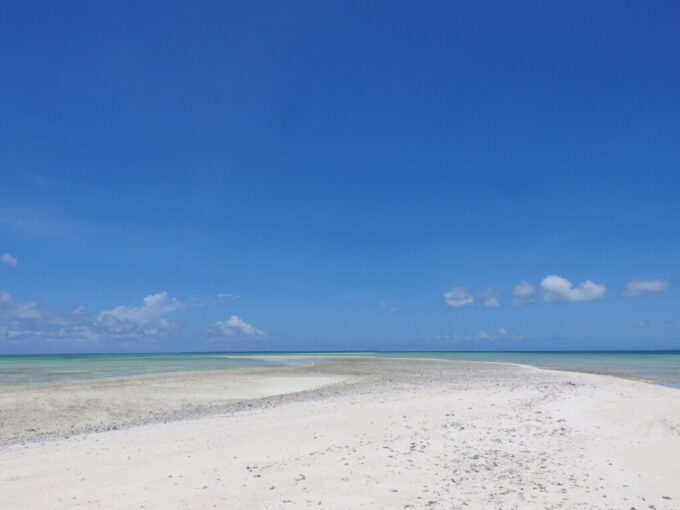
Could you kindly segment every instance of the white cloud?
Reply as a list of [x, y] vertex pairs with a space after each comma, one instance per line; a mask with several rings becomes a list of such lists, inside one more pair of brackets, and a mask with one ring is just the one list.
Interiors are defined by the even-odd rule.
[[450, 291], [446, 292], [443, 294], [445, 302], [448, 306], [453, 308], [458, 309], [463, 307], [473, 305], [474, 299], [470, 293], [466, 288], [462, 287], [452, 287]]
[[627, 283], [624, 290], [623, 295], [627, 297], [634, 297], [647, 295], [664, 291], [669, 287], [669, 282], [662, 279], [657, 279], [653, 280], [632, 280]]
[[166, 314], [191, 305], [183, 303], [164, 292], [147, 296], [139, 307], [119, 306], [94, 315], [89, 313], [81, 306], [68, 310], [44, 307], [35, 302], [18, 302], [7, 292], [0, 289], [0, 344], [21, 351], [27, 346], [85, 345], [100, 348], [129, 348], [135, 344], [164, 342], [164, 345], [185, 345], [191, 341], [206, 346], [212, 345], [216, 342], [224, 342], [225, 337], [267, 338], [266, 334], [241, 320], [237, 315], [208, 329], [195, 329], [168, 321]]
[[[170, 297], [167, 292], [160, 292], [160, 293], [149, 295], [144, 298], [142, 306], [136, 307], [119, 306], [110, 310], [105, 310], [101, 312], [100, 319], [105, 321], [112, 319], [123, 322], [129, 322], [140, 325], [145, 325], [154, 322], [163, 321], [162, 317], [171, 312], [178, 310], [182, 305], [176, 298]], [[168, 325], [167, 320], [162, 323]]]
[[469, 342], [488, 340], [519, 340], [523, 337], [510, 333], [506, 328], [499, 328], [498, 330], [489, 332], [485, 331], [480, 331], [476, 334], [471, 336], [465, 335], [455, 332], [453, 334], [435, 337], [436, 340], [446, 341]]
[[16, 267], [18, 263], [18, 259], [10, 254], [8, 253], [3, 253], [0, 257], [0, 262], [1, 262], [5, 265], [12, 267]]
[[597, 284], [589, 280], [582, 282], [575, 286], [567, 279], [557, 275], [548, 275], [541, 281], [540, 285], [544, 292], [544, 299], [547, 301], [559, 301], [582, 302], [597, 300], [605, 296], [606, 292], [606, 287], [602, 284]]
[[490, 332], [482, 331], [478, 332], [476, 336], [468, 339], [483, 340], [517, 340], [522, 338], [514, 334], [510, 334], [508, 330], [504, 328], [500, 328], [495, 332]]
[[155, 334], [159, 339], [157, 329], [140, 327], [132, 323], [125, 323], [118, 321], [102, 321], [86, 312], [82, 305], [70, 310], [55, 310], [41, 306], [34, 302], [22, 303], [16, 301], [6, 292], [0, 290], [0, 344], [4, 343], [17, 345], [84, 345], [94, 345], [106, 340], [152, 339]]
[[519, 284], [513, 289], [513, 296], [520, 297], [527, 297], [533, 294], [537, 290], [534, 284], [524, 281]]
[[227, 293], [219, 293], [221, 294], [217, 294], [217, 296], [218, 300], [222, 302], [233, 301], [239, 299], [240, 297], [239, 295]]
[[647, 328], [652, 326], [652, 325], [651, 321], [643, 320], [644, 321], [639, 321], [633, 325], [633, 327], [638, 328]]
[[480, 296], [482, 300], [485, 307], [494, 308], [500, 306], [500, 302], [498, 293], [493, 288], [489, 288], [480, 292]]
[[534, 284], [524, 281], [514, 287], [513, 291], [513, 295], [512, 304], [517, 307], [522, 306], [527, 303], [531, 302], [533, 300], [531, 297], [536, 291], [536, 287]]
[[215, 325], [218, 330], [224, 335], [228, 337], [238, 337], [240, 336], [254, 338], [266, 338], [266, 333], [245, 322], [239, 317], [236, 315], [232, 315], [229, 320], [217, 322]]
[[14, 300], [10, 294], [4, 290], [0, 290], [0, 319], [9, 320], [14, 320], [31, 319], [35, 320], [43, 318], [43, 313], [35, 302], [24, 303], [20, 303]]

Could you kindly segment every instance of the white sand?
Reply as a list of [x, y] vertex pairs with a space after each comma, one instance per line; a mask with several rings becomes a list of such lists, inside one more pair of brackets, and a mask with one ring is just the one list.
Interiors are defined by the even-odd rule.
[[0, 443], [39, 436], [61, 435], [96, 430], [103, 430], [152, 421], [163, 421], [196, 414], [242, 401], [309, 390], [351, 379], [351, 377], [320, 374], [299, 374], [293, 377], [284, 370], [230, 370], [191, 373], [45, 386], [5, 388], [0, 390]]
[[[680, 509], [680, 391], [606, 376], [546, 371], [513, 365], [452, 362], [357, 359], [319, 365], [276, 375], [293, 379], [333, 377], [328, 382], [363, 380], [300, 393], [251, 401], [247, 405], [189, 419], [0, 447], [0, 509], [131, 508], [176, 509], [402, 508], [539, 509]], [[12, 410], [1, 406], [2, 414]]]

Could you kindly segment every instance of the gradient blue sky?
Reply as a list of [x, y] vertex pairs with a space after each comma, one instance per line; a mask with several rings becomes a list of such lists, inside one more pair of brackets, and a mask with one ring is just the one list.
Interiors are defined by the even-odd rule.
[[[325, 2], [3, 2], [0, 14], [0, 256], [0, 353], [41, 352], [308, 349], [680, 349], [680, 39], [678, 2]], [[535, 292], [519, 300], [513, 293], [520, 282], [533, 283]]]

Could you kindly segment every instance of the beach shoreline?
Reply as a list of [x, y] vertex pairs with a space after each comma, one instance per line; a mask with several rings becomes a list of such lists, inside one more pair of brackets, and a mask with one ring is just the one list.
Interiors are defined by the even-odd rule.
[[[109, 381], [71, 385], [58, 391], [48, 388], [24, 390], [24, 409], [0, 399], [3, 419], [14, 413], [12, 424], [3, 423], [2, 432], [10, 440], [0, 447], [0, 505], [4, 508], [207, 508], [225, 506], [229, 508], [638, 508], [677, 509], [680, 499], [676, 481], [680, 475], [680, 460], [669, 453], [680, 448], [680, 392], [676, 389], [605, 375], [544, 369], [508, 363], [362, 357], [330, 360], [303, 367], [166, 375], [134, 381]], [[41, 419], [54, 427], [50, 433], [17, 434], [26, 423]], [[102, 426], [73, 428], [66, 418], [70, 409], [71, 418], [99, 417]], [[31, 402], [46, 402], [52, 405], [30, 418]]]
[[[241, 409], [258, 405], [260, 400], [270, 404], [304, 394], [314, 397], [314, 391], [322, 393], [334, 385], [358, 383], [367, 378], [367, 374], [340, 375], [325, 373], [324, 364], [355, 360], [391, 360], [408, 363], [414, 360], [438, 363], [504, 365], [529, 370], [593, 375], [630, 381], [679, 390], [656, 380], [614, 372], [553, 368], [547, 369], [524, 363], [492, 361], [464, 361], [433, 358], [392, 357], [388, 358], [354, 355], [335, 355], [312, 358], [305, 356], [285, 355], [278, 358], [310, 360], [306, 365], [168, 372], [58, 383], [0, 387], [0, 447], [14, 444], [67, 438], [76, 435], [116, 430], [150, 424], [195, 419], [216, 414], [237, 412]], [[125, 390], [136, 390], [139, 386], [156, 393], [156, 406], [140, 405], [130, 406], [131, 402], [140, 403], [140, 395], [135, 391], [128, 396], [127, 402], [116, 402], [116, 414], [94, 423], [80, 412], [87, 404], [90, 408], [110, 396], [120, 397]], [[206, 385], [225, 385], [208, 397], [203, 393]], [[177, 384], [189, 386], [191, 395], [182, 395], [177, 392]], [[26, 422], [46, 424], [45, 431], [25, 426]], [[66, 419], [58, 424], [50, 411], [66, 414]], [[67, 395], [67, 403], [57, 397]], [[95, 414], [101, 414], [103, 409], [95, 409]], [[46, 400], [50, 400], [49, 408], [45, 409]], [[139, 413], [139, 407], [143, 407], [145, 412]]]

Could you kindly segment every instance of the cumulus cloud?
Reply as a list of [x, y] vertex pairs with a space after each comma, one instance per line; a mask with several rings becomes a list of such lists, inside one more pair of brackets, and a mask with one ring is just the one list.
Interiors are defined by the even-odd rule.
[[559, 301], [582, 302], [597, 300], [605, 296], [606, 292], [606, 287], [602, 284], [597, 284], [589, 280], [582, 282], [575, 286], [567, 279], [557, 275], [548, 275], [541, 281], [540, 285], [544, 292], [544, 299], [547, 301]]
[[52, 309], [33, 302], [18, 302], [6, 291], [0, 290], [0, 344], [11, 346], [12, 349], [21, 350], [27, 345], [41, 346], [52, 345], [83, 345], [110, 348], [162, 342], [168, 344], [198, 340], [206, 345], [224, 341], [226, 337], [266, 338], [266, 334], [241, 320], [238, 316], [233, 316], [228, 320], [206, 329], [195, 329], [169, 321], [165, 315], [188, 306], [164, 292], [149, 295], [144, 298], [140, 307], [120, 306], [92, 315], [81, 306], [71, 309]]
[[29, 343], [96, 344], [103, 341], [143, 341], [164, 339], [180, 328], [162, 316], [179, 308], [181, 303], [164, 292], [147, 296], [140, 307], [119, 306], [110, 310], [106, 310], [95, 316], [90, 314], [81, 306], [68, 310], [57, 310], [42, 306], [34, 302], [21, 303], [14, 300], [10, 294], [0, 290], [0, 340]]
[[82, 307], [71, 310], [54, 310], [41, 306], [35, 302], [29, 302], [23, 303], [15, 300], [8, 292], [0, 290], [0, 342], [11, 342], [21, 344], [28, 342], [37, 342], [50, 343], [54, 342], [73, 343], [78, 343], [91, 340], [95, 334], [95, 329], [91, 323], [95, 320], [86, 313]]
[[534, 284], [524, 281], [514, 287], [513, 291], [513, 295], [512, 304], [517, 307], [522, 306], [527, 303], [531, 302], [533, 300], [531, 296], [536, 292], [536, 287]]
[[657, 279], [653, 280], [632, 280], [627, 283], [624, 290], [623, 295], [627, 297], [634, 297], [647, 295], [664, 291], [669, 287], [669, 282], [662, 279]]
[[245, 322], [239, 317], [237, 315], [233, 315], [226, 321], [221, 321], [216, 323], [215, 326], [224, 336], [231, 337], [266, 338], [266, 333]]
[[3, 253], [0, 257], [0, 262], [3, 262], [1, 263], [10, 267], [16, 267], [18, 263], [18, 259], [10, 254], [8, 253]]
[[495, 289], [491, 288], [481, 290], [480, 295], [482, 300], [485, 307], [491, 308], [500, 307], [500, 301], [499, 296]]
[[473, 297], [468, 290], [464, 287], [453, 287], [448, 291], [443, 294], [446, 305], [452, 308], [457, 309], [472, 305], [474, 301]]
[[148, 295], [143, 300], [142, 306], [137, 307], [119, 306], [109, 310], [102, 311], [100, 315], [100, 319], [106, 321], [111, 319], [123, 322], [131, 322], [139, 325], [143, 325], [164, 320], [163, 316], [171, 312], [178, 310], [182, 305], [177, 299], [172, 297], [166, 292], [160, 292], [160, 293]]

